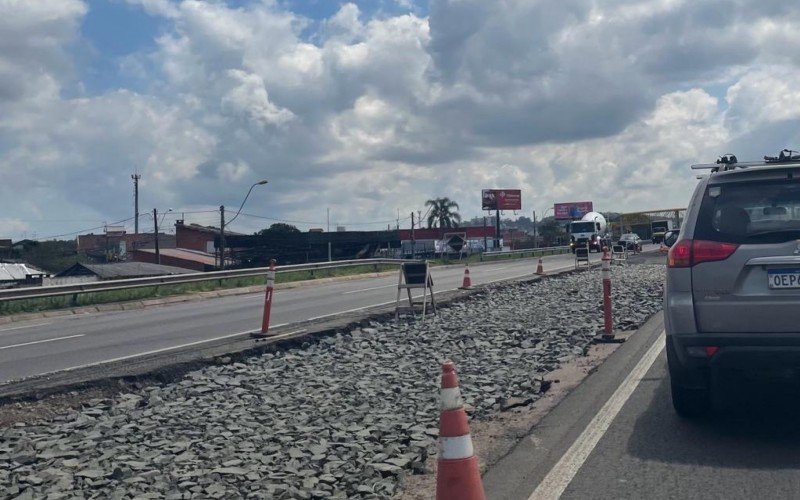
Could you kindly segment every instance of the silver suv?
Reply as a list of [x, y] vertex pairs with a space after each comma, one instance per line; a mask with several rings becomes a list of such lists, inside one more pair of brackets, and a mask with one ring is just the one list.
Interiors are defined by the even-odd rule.
[[670, 244], [664, 302], [667, 354], [674, 409], [683, 416], [697, 416], [710, 409], [713, 393], [719, 382], [743, 374], [760, 377], [800, 375], [800, 156], [786, 150], [778, 157], [766, 157], [764, 162], [739, 163], [733, 155], [722, 156], [714, 165], [694, 165], [694, 169], [711, 168], [711, 174], [702, 177], [691, 199], [679, 237]]

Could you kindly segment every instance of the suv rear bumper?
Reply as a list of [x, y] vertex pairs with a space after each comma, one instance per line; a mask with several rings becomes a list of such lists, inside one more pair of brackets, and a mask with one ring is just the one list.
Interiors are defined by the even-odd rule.
[[[670, 374], [681, 386], [688, 388], [706, 388], [714, 380], [723, 381], [733, 375], [742, 374], [752, 374], [762, 377], [781, 379], [793, 378], [800, 379], [800, 333], [777, 333], [765, 334], [735, 333], [731, 334], [692, 334], [667, 336], [667, 352]], [[718, 347], [718, 350], [712, 356], [696, 357], [689, 354], [687, 347]]]

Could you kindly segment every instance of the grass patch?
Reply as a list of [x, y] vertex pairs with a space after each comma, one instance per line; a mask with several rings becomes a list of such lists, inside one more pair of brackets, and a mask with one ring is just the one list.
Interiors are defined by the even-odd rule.
[[[60, 309], [157, 298], [258, 285], [265, 285], [266, 281], [265, 275], [253, 277], [227, 278], [184, 284], [166, 284], [122, 290], [80, 293], [64, 296], [45, 298], [23, 299], [0, 303], [0, 316]], [[276, 274], [276, 283], [286, 283], [332, 277], [338, 277], [394, 270], [398, 267], [390, 265], [360, 265], [349, 267], [280, 273]]]

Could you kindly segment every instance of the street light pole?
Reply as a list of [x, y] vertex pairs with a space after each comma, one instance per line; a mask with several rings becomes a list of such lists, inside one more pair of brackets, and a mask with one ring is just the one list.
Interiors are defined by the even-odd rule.
[[[547, 212], [551, 210], [554, 210], [554, 207], [550, 206], [551, 207], [547, 207], [542, 213], [541, 219], [543, 222], [547, 215]], [[536, 227], [536, 222], [535, 217], [536, 219], [535, 210], [534, 213], [534, 224]]]
[[157, 209], [154, 207], [153, 212], [154, 229], [155, 241], [155, 256], [157, 264], [161, 264], [160, 252], [159, 243], [158, 220], [157, 215]]
[[220, 212], [220, 253], [220, 269], [224, 270], [225, 264], [225, 235], [224, 231], [225, 223], [225, 209], [224, 205], [219, 206]]
[[265, 179], [257, 182], [251, 185], [238, 210], [232, 219], [226, 223], [225, 218], [225, 206], [220, 206], [220, 264], [219, 266], [223, 271], [225, 267], [225, 261], [224, 257], [225, 251], [225, 233], [224, 233], [226, 224], [231, 224], [240, 214], [246, 202], [255, 186], [260, 185], [264, 185], [269, 182]]

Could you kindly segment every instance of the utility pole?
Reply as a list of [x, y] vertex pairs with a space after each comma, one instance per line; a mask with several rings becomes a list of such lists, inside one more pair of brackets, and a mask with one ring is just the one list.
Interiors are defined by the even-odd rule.
[[225, 209], [224, 205], [221, 205], [220, 208], [220, 269], [224, 271], [225, 265], [225, 236], [224, 232], [225, 220]]
[[142, 176], [137, 173], [130, 175], [134, 182], [134, 190], [135, 212], [135, 234], [138, 235], [139, 231], [139, 199], [138, 182], [141, 177]]
[[488, 239], [486, 234], [487, 224], [487, 219], [485, 215], [483, 218], [483, 223], [484, 233], [483, 231], [484, 237], [484, 252], [488, 251]]
[[535, 210], [533, 210], [533, 222], [534, 228], [533, 226], [534, 232], [534, 248], [538, 248], [537, 226], [537, 219]]
[[400, 211], [399, 207], [398, 209], [397, 207], [397, 220], [396, 229], [399, 231], [400, 212]]
[[155, 255], [157, 264], [161, 264], [160, 250], [159, 243], [158, 216], [156, 207], [153, 210], [154, 229], [155, 243]]
[[495, 245], [497, 249], [503, 250], [500, 246], [501, 235], [500, 226], [500, 215], [499, 210], [500, 209], [496, 210], [496, 223], [495, 238], [496, 238]]
[[332, 247], [330, 229], [330, 208], [328, 208], [327, 211], [327, 227], [328, 249], [328, 261], [331, 262], [332, 260]]
[[411, 215], [411, 239], [412, 255], [412, 259], [415, 258], [415, 234], [414, 230], [415, 226], [415, 215], [413, 211], [412, 211], [410, 215]]

